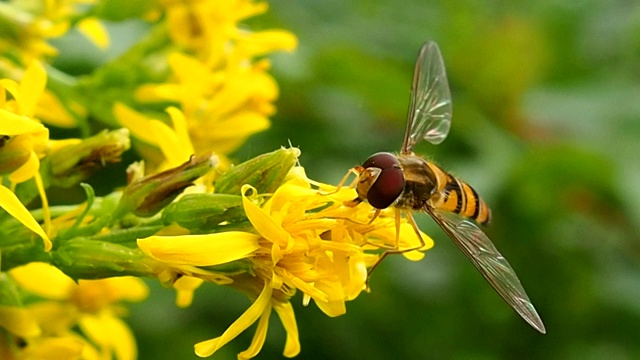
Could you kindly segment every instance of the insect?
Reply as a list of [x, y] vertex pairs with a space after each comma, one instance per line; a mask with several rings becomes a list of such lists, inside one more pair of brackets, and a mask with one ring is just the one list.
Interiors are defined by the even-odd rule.
[[[480, 228], [476, 224], [487, 224], [491, 215], [489, 208], [472, 187], [444, 171], [436, 165], [413, 153], [414, 146], [423, 139], [435, 145], [440, 143], [447, 137], [451, 124], [452, 110], [451, 97], [442, 56], [436, 43], [431, 41], [423, 44], [417, 59], [413, 80], [410, 105], [404, 139], [399, 155], [383, 152], [372, 155], [361, 165], [349, 170], [358, 176], [355, 183], [357, 198], [345, 204], [351, 207], [365, 201], [377, 209], [373, 218], [377, 217], [382, 209], [392, 206], [396, 208], [396, 219], [400, 218], [400, 212], [404, 212], [420, 236], [410, 211], [420, 211], [428, 213], [473, 264], [498, 293], [524, 320], [541, 333], [546, 333], [544, 325], [511, 266]], [[385, 250], [376, 265], [388, 254], [405, 252], [418, 249], [396, 249]]]

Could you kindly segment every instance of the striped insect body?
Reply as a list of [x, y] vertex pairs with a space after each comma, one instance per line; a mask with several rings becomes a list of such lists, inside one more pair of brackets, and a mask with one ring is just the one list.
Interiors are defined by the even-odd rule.
[[[427, 41], [421, 49], [416, 64], [413, 81], [410, 104], [404, 140], [399, 154], [384, 152], [374, 154], [362, 164], [350, 170], [358, 175], [356, 186], [357, 197], [345, 205], [355, 206], [366, 200], [377, 210], [373, 218], [379, 215], [382, 209], [393, 207], [407, 217], [413, 225], [424, 247], [424, 243], [411, 215], [413, 211], [425, 212], [430, 215], [433, 219], [499, 294], [524, 320], [541, 333], [546, 331], [543, 323], [526, 293], [512, 267], [478, 226], [488, 224], [492, 212], [473, 187], [443, 170], [438, 166], [413, 152], [414, 146], [422, 140], [438, 145], [447, 137], [451, 123], [452, 112], [451, 97], [442, 56], [436, 43]], [[384, 252], [370, 272], [388, 255], [416, 250], [421, 247], [406, 249], [391, 249]]]

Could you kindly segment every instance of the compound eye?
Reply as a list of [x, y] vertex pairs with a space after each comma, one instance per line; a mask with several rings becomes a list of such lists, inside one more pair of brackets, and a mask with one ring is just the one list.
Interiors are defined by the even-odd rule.
[[362, 165], [362, 167], [367, 168], [373, 167], [378, 168], [382, 170], [395, 167], [400, 168], [400, 164], [396, 156], [390, 153], [386, 152], [380, 152], [370, 156], [370, 157], [366, 159]]
[[394, 202], [401, 194], [404, 189], [405, 182], [403, 173], [399, 162], [396, 156], [390, 153], [383, 152], [374, 154], [365, 161], [362, 166], [365, 168], [377, 168], [381, 170], [380, 174], [367, 193], [367, 201], [374, 207], [378, 209], [383, 209], [391, 206]]

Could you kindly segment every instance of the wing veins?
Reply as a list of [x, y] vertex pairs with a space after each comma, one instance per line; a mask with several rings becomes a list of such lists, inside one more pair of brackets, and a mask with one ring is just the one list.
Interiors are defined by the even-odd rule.
[[451, 122], [451, 98], [443, 60], [439, 48], [435, 42], [429, 41], [422, 46], [415, 65], [410, 104], [404, 140], [401, 150], [403, 154], [411, 153], [415, 145], [423, 139], [434, 144], [438, 144], [444, 140], [448, 134]]
[[454, 218], [450, 215], [428, 207], [426, 211], [451, 239], [482, 275], [492, 286], [501, 297], [528, 323], [542, 334], [546, 332], [544, 325], [521, 284], [515, 272], [506, 259], [502, 256], [489, 239], [476, 225], [467, 220]]

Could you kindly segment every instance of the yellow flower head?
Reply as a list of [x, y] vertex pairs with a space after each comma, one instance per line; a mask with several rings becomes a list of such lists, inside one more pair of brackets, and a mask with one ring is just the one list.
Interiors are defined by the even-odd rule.
[[[269, 127], [269, 118], [275, 111], [274, 102], [278, 96], [278, 89], [275, 81], [268, 73], [270, 65], [267, 59], [255, 59], [276, 51], [291, 51], [298, 45], [294, 35], [284, 30], [274, 30], [251, 32], [241, 28], [240, 21], [266, 11], [268, 4], [251, 0], [215, 1], [166, 1], [160, 2], [170, 39], [174, 45], [168, 52], [167, 63], [170, 75], [164, 82], [140, 85], [135, 95], [137, 101], [145, 103], [154, 102], [174, 102], [180, 105], [181, 114], [186, 121], [186, 131], [195, 153], [211, 152], [222, 156], [232, 152], [245, 142], [248, 137]], [[149, 133], [145, 134], [134, 130], [133, 135], [150, 144], [154, 144]], [[130, 126], [125, 123], [128, 116], [121, 109], [116, 109], [116, 116], [123, 125]], [[175, 115], [170, 114], [175, 125]]]
[[[56, 56], [57, 50], [47, 43], [49, 39], [60, 37], [66, 33], [71, 26], [72, 21], [82, 13], [88, 10], [90, 5], [96, 1], [92, 0], [61, 0], [59, 1], [39, 1], [15, 2], [8, 4], [0, 4], [0, 12], [2, 16], [3, 25], [9, 30], [4, 33], [9, 35], [0, 38], [0, 52], [14, 52], [26, 62], [34, 60], [41, 60], [45, 57]], [[77, 25], [78, 31], [86, 36], [99, 47], [103, 48], [108, 46], [108, 36], [98, 19], [91, 17], [84, 17]]]
[[198, 58], [203, 60], [208, 64], [214, 64], [221, 61], [230, 56], [236, 56], [246, 58], [278, 50], [290, 50], [296, 46], [295, 37], [288, 32], [276, 30], [254, 33], [249, 32], [240, 28], [239, 23], [247, 18], [258, 15], [267, 11], [268, 5], [264, 2], [257, 2], [253, 0], [232, 0], [228, 1], [163, 1], [165, 11], [170, 34], [173, 41], [178, 45], [196, 53]]
[[[122, 277], [97, 280], [81, 280], [77, 283], [49, 264], [35, 262], [13, 269], [8, 273], [25, 290], [44, 299], [29, 305], [27, 309], [38, 321], [44, 335], [70, 337], [72, 328], [77, 325], [86, 337], [99, 348], [105, 358], [110, 358], [113, 354], [118, 360], [135, 359], [136, 355], [135, 341], [128, 327], [118, 316], [123, 314], [124, 309], [118, 305], [123, 301], [140, 301], [147, 297], [148, 289], [140, 279], [132, 277]], [[75, 336], [75, 342], [82, 348], [82, 340]], [[36, 343], [41, 340], [33, 339]]]
[[[43, 202], [43, 208], [47, 214], [48, 209], [44, 187], [39, 173], [40, 159], [44, 156], [48, 146], [49, 136], [48, 129], [33, 117], [40, 96], [44, 90], [46, 82], [46, 74], [42, 66], [37, 62], [32, 62], [25, 72], [22, 79], [19, 83], [9, 79], [0, 79], [0, 155], [0, 176], [8, 175], [8, 179], [14, 185], [34, 178]], [[0, 206], [15, 218], [40, 236], [44, 242], [45, 250], [50, 250], [52, 245], [47, 235], [11, 190], [0, 185]], [[45, 215], [45, 223], [49, 222], [49, 217]]]
[[[255, 231], [251, 232], [230, 231], [208, 235], [156, 236], [138, 240], [138, 245], [146, 254], [167, 265], [176, 273], [228, 285], [244, 292], [256, 301], [222, 336], [196, 344], [196, 354], [208, 357], [255, 322], [260, 320], [252, 344], [239, 358], [250, 358], [256, 355], [262, 347], [271, 310], [276, 310], [288, 334], [284, 356], [295, 356], [299, 351], [298, 334], [292, 307], [289, 301], [297, 290], [302, 291], [304, 305], [312, 299], [328, 316], [337, 316], [346, 312], [345, 302], [356, 298], [366, 287], [367, 269], [377, 262], [381, 248], [388, 248], [397, 245], [395, 212], [383, 212], [371, 222], [373, 210], [367, 203], [352, 207], [344, 206], [344, 202], [355, 198], [354, 190], [345, 188], [333, 193], [323, 193], [313, 187], [300, 168], [293, 170], [287, 181], [271, 195], [262, 195], [249, 185], [242, 186], [242, 202], [246, 215]], [[404, 220], [400, 225], [400, 248], [414, 248], [421, 243], [412, 226]], [[241, 269], [248, 264], [248, 271], [224, 272], [215, 276], [216, 266], [241, 262], [236, 268]], [[200, 283], [190, 282], [188, 286], [180, 286], [181, 297], [188, 297], [185, 292], [193, 291]], [[425, 242], [424, 251], [432, 246], [432, 240], [422, 233]], [[333, 188], [319, 184], [324, 191], [330, 192]], [[418, 258], [412, 253], [409, 258]]]

